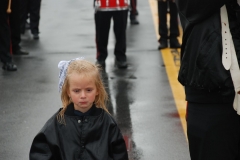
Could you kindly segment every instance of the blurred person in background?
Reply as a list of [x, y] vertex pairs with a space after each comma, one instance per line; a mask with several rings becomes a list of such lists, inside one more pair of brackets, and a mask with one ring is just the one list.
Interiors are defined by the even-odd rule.
[[[11, 12], [11, 13], [5, 15], [5, 19], [7, 19], [9, 23], [10, 30], [11, 31], [6, 34], [9, 34], [10, 32], [11, 40], [11, 51], [13, 55], [26, 55], [30, 54], [26, 51], [22, 50], [22, 47], [20, 46], [21, 40], [20, 23], [20, 6], [22, 1], [20, 0], [11, 0], [11, 6], [10, 4]], [[4, 1], [6, 0], [2, 0]]]
[[21, 40], [20, 35], [20, 29], [19, 18], [20, 20], [19, 13], [19, 6], [20, 0], [11, 0], [13, 1], [5, 0], [1, 0], [0, 3], [0, 59], [3, 64], [2, 69], [8, 71], [15, 71], [17, 70], [17, 66], [13, 63], [13, 59], [12, 54], [17, 55], [26, 55], [30, 53], [21, 50], [20, 43]]
[[[40, 14], [41, 4], [41, 0], [22, 0], [21, 7], [21, 33], [24, 34], [26, 29], [30, 29], [33, 36], [33, 39], [37, 40], [38, 38], [39, 40], [39, 32]], [[29, 23], [28, 21], [29, 18]]]
[[[176, 5], [175, 0], [158, 0], [158, 12], [159, 24], [158, 29], [160, 38], [159, 41], [159, 45], [158, 49], [162, 49], [170, 47], [170, 48], [180, 48], [181, 46], [177, 38], [180, 35], [179, 30], [178, 17], [178, 13]], [[167, 16], [168, 12], [170, 16], [169, 27], [167, 24]], [[168, 40], [170, 40], [170, 46], [168, 44]]]
[[130, 22], [132, 25], [136, 25], [140, 23], [139, 22], [137, 19], [138, 14], [137, 5], [137, 0], [130, 0]]
[[104, 68], [105, 68], [105, 61], [108, 55], [108, 51], [107, 48], [108, 44], [109, 32], [111, 24], [111, 20], [113, 19], [113, 24], [114, 22], [113, 28], [116, 40], [114, 51], [115, 59], [115, 65], [120, 69], [126, 69], [128, 66], [127, 62], [126, 49], [126, 31], [127, 21], [129, 9], [129, 4], [124, 0], [94, 0], [95, 12], [95, 22], [96, 34], [97, 62], [96, 62]]

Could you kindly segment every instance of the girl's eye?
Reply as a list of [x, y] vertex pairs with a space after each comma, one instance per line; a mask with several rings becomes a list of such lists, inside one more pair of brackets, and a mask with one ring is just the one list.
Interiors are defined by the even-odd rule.
[[88, 92], [91, 92], [93, 90], [91, 89], [87, 89]]
[[78, 90], [72, 90], [76, 93], [78, 93], [80, 91]]

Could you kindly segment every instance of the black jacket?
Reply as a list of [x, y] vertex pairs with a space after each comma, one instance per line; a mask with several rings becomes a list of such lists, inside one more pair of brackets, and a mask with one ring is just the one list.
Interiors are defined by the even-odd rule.
[[97, 108], [94, 106], [90, 109], [91, 111], [89, 116], [76, 116], [74, 108], [72, 103], [67, 108], [65, 115], [65, 119], [66, 125], [62, 124], [58, 122], [56, 117], [59, 111], [55, 114], [49, 119], [41, 130], [36, 136], [33, 141], [30, 151], [30, 160], [128, 160], [128, 156], [125, 143], [119, 128], [113, 118], [106, 112], [103, 109]]
[[181, 84], [185, 86], [186, 97], [187, 101], [205, 103], [220, 103], [224, 102], [229, 103], [233, 103], [234, 93], [232, 80], [229, 70], [225, 70], [222, 64], [222, 41], [221, 28], [220, 9], [225, 3], [227, 7], [230, 24], [230, 29], [232, 34], [235, 47], [237, 54], [239, 65], [240, 63], [240, 26], [237, 20], [238, 20], [237, 13], [233, 6], [238, 7], [237, 0], [176, 0], [176, 2], [183, 30], [183, 35], [181, 53], [181, 64], [178, 79]]

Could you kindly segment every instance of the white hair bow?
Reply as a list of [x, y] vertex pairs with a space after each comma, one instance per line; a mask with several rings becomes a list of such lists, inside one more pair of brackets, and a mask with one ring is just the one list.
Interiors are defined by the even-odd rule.
[[81, 58], [76, 58], [69, 61], [60, 61], [58, 64], [58, 68], [60, 69], [59, 76], [59, 92], [61, 92], [62, 88], [63, 85], [67, 74], [67, 69], [69, 65], [72, 61], [78, 60], [82, 60], [85, 58], [83, 57], [79, 57]]

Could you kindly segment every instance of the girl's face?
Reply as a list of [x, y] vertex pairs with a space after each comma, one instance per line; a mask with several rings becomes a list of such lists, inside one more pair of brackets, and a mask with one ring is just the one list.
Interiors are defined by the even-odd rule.
[[71, 75], [69, 78], [69, 86], [68, 95], [71, 99], [74, 104], [74, 109], [77, 110], [81, 111], [83, 113], [87, 112], [92, 106], [96, 96], [98, 95], [98, 92], [96, 86], [94, 82], [91, 78], [82, 76], [75, 72], [71, 74]]

